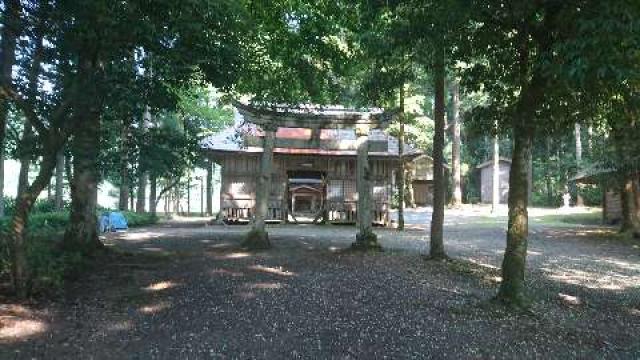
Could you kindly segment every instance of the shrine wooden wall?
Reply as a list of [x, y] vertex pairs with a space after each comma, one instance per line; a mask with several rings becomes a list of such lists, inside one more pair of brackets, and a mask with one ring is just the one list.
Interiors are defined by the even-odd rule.
[[[269, 200], [268, 220], [285, 220], [288, 207], [287, 198], [287, 171], [317, 171], [326, 174], [326, 205], [329, 221], [350, 223], [355, 222], [357, 198], [356, 183], [356, 156], [342, 157], [331, 157], [275, 154], [274, 159], [271, 192]], [[229, 154], [222, 157], [221, 196], [221, 208], [228, 219], [247, 220], [252, 218], [256, 195], [256, 181], [259, 170], [259, 154]], [[394, 162], [387, 159], [372, 158], [370, 162], [374, 218], [375, 223], [385, 224], [389, 222], [388, 214], [391, 189], [391, 174]]]

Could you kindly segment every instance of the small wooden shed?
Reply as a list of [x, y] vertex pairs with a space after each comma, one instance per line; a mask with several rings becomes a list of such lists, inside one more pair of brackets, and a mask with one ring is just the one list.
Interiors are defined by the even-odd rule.
[[[491, 203], [493, 195], [493, 159], [480, 164], [476, 167], [480, 172], [480, 178], [481, 200], [482, 203]], [[507, 203], [509, 190], [509, 176], [511, 164], [511, 159], [501, 157], [499, 160], [499, 185], [498, 187], [500, 191], [499, 202], [502, 203]]]
[[[616, 177], [616, 171], [612, 169], [589, 169], [580, 172], [569, 180], [577, 182], [575, 184], [590, 185], [599, 184], [602, 188], [603, 194], [602, 203], [603, 213], [603, 223], [612, 224], [618, 223], [622, 218], [622, 198], [619, 186], [614, 180]], [[636, 174], [635, 181], [636, 187], [640, 180], [640, 174]], [[640, 203], [640, 197], [635, 200]], [[640, 196], [636, 193], [636, 197]]]
[[[411, 182], [415, 205], [422, 206], [432, 205], [433, 201], [433, 158], [425, 154], [418, 156], [411, 162]], [[449, 168], [445, 163], [445, 178], [448, 174]]]

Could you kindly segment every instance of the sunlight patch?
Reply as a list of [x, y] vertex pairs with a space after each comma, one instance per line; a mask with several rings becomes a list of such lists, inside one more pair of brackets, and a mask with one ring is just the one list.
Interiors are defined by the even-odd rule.
[[583, 302], [579, 297], [566, 294], [562, 293], [559, 293], [558, 296], [562, 303], [573, 306], [578, 306], [583, 304]]
[[147, 315], [151, 315], [156, 314], [169, 308], [171, 303], [164, 301], [161, 302], [155, 304], [147, 305], [146, 305], [139, 308], [140, 312]]
[[174, 287], [178, 285], [175, 282], [171, 281], [162, 281], [155, 283], [148, 286], [144, 288], [144, 290], [149, 291], [160, 291], [169, 289]]
[[284, 286], [280, 283], [266, 282], [263, 282], [259, 283], [254, 283], [247, 286], [251, 289], [265, 290], [269, 290], [282, 289]]
[[17, 339], [29, 337], [43, 332], [47, 330], [47, 325], [42, 321], [27, 319], [22, 319], [12, 316], [4, 316], [0, 318], [0, 340]]
[[234, 252], [227, 254], [216, 257], [219, 259], [237, 259], [246, 258], [251, 256], [251, 254], [246, 252]]
[[239, 277], [244, 275], [244, 273], [235, 271], [229, 270], [222, 268], [219, 268], [211, 270], [211, 274], [214, 275], [222, 275], [234, 277]]
[[113, 323], [106, 328], [110, 331], [125, 331], [129, 330], [133, 328], [133, 323], [129, 320], [125, 320], [119, 322]]
[[283, 267], [269, 267], [261, 265], [253, 265], [255, 266], [250, 266], [249, 268], [256, 271], [264, 272], [277, 275], [284, 276], [292, 276], [296, 275], [292, 272], [283, 269]]

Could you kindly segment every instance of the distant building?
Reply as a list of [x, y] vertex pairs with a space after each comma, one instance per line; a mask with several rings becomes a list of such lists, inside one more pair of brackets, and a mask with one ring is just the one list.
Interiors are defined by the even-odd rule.
[[[489, 160], [475, 167], [480, 170], [480, 178], [481, 200], [482, 203], [492, 203], [493, 191], [493, 160]], [[511, 160], [506, 158], [499, 158], [499, 186], [500, 192], [499, 203], [507, 203], [509, 190], [509, 175], [511, 164]]]
[[[622, 198], [618, 183], [614, 180], [620, 175], [614, 169], [595, 169], [591, 168], [580, 172], [570, 180], [582, 186], [599, 184], [602, 188], [603, 196], [602, 202], [603, 214], [603, 222], [610, 224], [618, 223], [622, 218]], [[640, 174], [637, 174], [634, 180], [637, 185], [640, 181]], [[640, 200], [640, 194], [635, 194], [637, 203]]]
[[[273, 122], [274, 144], [272, 166], [270, 170], [271, 186], [268, 201], [267, 221], [296, 222], [302, 218], [321, 218], [330, 223], [355, 223], [358, 199], [357, 182], [357, 154], [358, 136], [355, 127], [371, 114], [365, 112], [328, 108], [312, 108], [304, 109], [288, 108], [277, 111], [265, 111], [246, 106], [236, 109], [241, 117], [235, 126], [208, 138], [202, 144], [203, 150], [208, 157], [221, 166], [221, 185], [220, 202], [223, 219], [230, 222], [247, 221], [253, 218], [256, 210], [257, 186], [265, 133], [264, 129], [253, 123], [268, 121]], [[367, 136], [369, 169], [366, 175], [371, 185], [373, 224], [389, 225], [390, 200], [392, 192], [392, 173], [398, 167], [398, 139], [388, 135], [381, 129], [371, 128], [363, 134]], [[408, 161], [421, 153], [405, 144], [404, 153]]]
[[[413, 160], [411, 166], [411, 180], [415, 206], [425, 206], [433, 204], [433, 158], [427, 155], [419, 155]], [[448, 175], [449, 168], [445, 163], [445, 180]]]

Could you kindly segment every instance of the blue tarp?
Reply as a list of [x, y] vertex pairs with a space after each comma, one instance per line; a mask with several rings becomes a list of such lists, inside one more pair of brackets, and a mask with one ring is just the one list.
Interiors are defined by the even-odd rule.
[[128, 229], [128, 225], [126, 219], [122, 213], [118, 212], [106, 212], [99, 218], [99, 228], [101, 232], [113, 231], [120, 230]]

